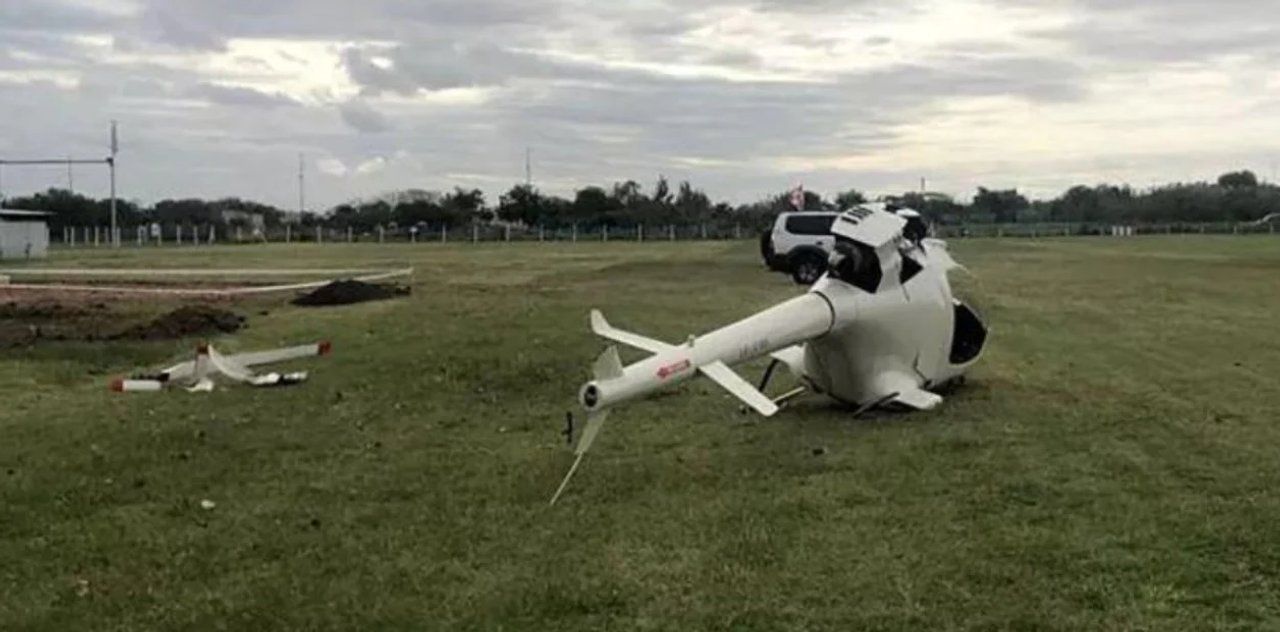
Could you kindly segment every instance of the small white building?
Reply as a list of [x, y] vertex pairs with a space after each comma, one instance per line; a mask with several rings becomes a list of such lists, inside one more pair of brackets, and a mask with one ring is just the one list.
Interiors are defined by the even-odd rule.
[[47, 254], [49, 242], [49, 231], [46, 218], [49, 214], [44, 212], [0, 208], [0, 259], [21, 259], [44, 258]]

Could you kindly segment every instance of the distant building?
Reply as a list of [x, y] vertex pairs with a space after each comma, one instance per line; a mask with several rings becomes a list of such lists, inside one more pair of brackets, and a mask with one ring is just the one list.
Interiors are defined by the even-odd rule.
[[43, 258], [48, 255], [49, 233], [46, 217], [50, 214], [44, 212], [9, 209], [0, 209], [0, 259], [22, 259]]

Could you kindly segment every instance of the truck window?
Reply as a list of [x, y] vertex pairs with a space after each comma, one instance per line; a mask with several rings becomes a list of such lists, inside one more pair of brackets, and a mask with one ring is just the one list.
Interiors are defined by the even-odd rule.
[[837, 215], [798, 215], [787, 218], [786, 229], [789, 233], [800, 235], [830, 235], [831, 227]]

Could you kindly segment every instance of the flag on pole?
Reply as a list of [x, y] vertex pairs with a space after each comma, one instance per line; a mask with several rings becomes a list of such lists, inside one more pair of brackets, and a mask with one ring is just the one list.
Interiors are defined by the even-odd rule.
[[803, 188], [803, 184], [798, 184], [791, 194], [790, 201], [791, 205], [798, 211], [803, 211], [805, 207], [805, 193]]

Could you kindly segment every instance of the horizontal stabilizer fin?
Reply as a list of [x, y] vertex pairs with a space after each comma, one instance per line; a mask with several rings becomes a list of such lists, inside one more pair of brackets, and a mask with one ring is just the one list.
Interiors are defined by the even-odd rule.
[[769, 398], [742, 378], [722, 362], [718, 361], [698, 367], [702, 373], [761, 414], [767, 417], [775, 414], [778, 410], [778, 406]]
[[599, 310], [591, 310], [590, 317], [592, 331], [598, 336], [655, 354], [672, 349], [672, 345], [634, 333], [625, 331], [612, 327]]

